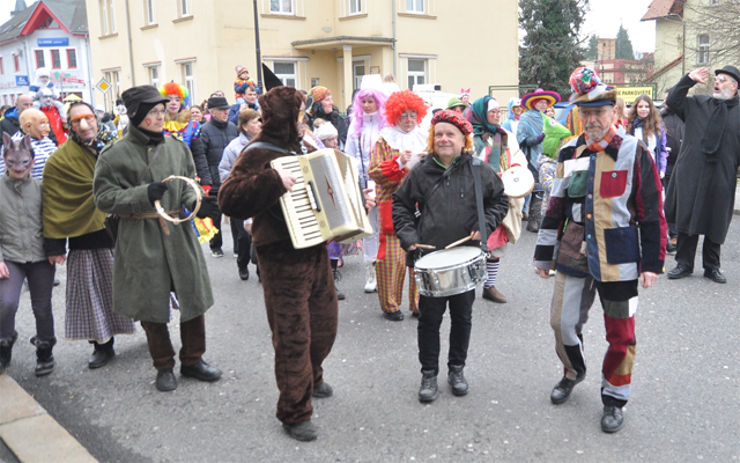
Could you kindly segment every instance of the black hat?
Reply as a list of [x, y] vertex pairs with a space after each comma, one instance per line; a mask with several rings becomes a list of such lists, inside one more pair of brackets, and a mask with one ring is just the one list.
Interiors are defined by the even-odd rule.
[[[168, 102], [153, 85], [143, 85], [130, 88], [121, 93], [121, 97], [126, 108], [129, 118], [135, 120], [143, 121], [143, 116], [155, 105], [160, 103], [165, 104]], [[138, 114], [140, 109], [146, 109], [145, 114]]]
[[213, 96], [207, 99], [207, 105], [208, 109], [216, 109], [220, 108], [222, 109], [231, 107], [225, 97], [217, 96]]
[[284, 85], [282, 81], [262, 62], [262, 67], [264, 78], [264, 85], [266, 90], [268, 91], [275, 87]]
[[734, 78], [736, 82], [740, 83], [740, 72], [737, 67], [731, 65], [727, 65], [722, 68], [714, 71], [715, 75], [722, 73], [726, 74]]

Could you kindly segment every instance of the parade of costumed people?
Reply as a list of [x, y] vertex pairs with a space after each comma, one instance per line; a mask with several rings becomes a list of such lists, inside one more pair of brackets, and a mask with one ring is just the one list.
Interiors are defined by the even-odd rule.
[[113, 311], [112, 285], [113, 281], [114, 243], [105, 226], [106, 214], [96, 208], [93, 199], [93, 180], [96, 162], [101, 151], [115, 139], [117, 134], [104, 125], [98, 125], [93, 108], [85, 102], [73, 102], [68, 109], [70, 132], [68, 140], [48, 158], [43, 173], [43, 228], [47, 253], [54, 262], [67, 265], [65, 328], [65, 338], [75, 340], [85, 340], [93, 345], [93, 352], [88, 363], [88, 368], [95, 369], [104, 366], [115, 356], [114, 337], [119, 334], [132, 334], [135, 330], [132, 319]]
[[[386, 126], [381, 130], [380, 135], [371, 152], [369, 176], [376, 184], [376, 199], [379, 216], [379, 245], [376, 263], [377, 290], [381, 309], [385, 318], [394, 321], [403, 320], [404, 316], [400, 309], [403, 297], [403, 285], [406, 274], [407, 261], [405, 252], [402, 248], [393, 228], [392, 211], [392, 196], [410, 170], [419, 163], [426, 153], [427, 141], [427, 133], [418, 125], [427, 113], [427, 107], [423, 99], [408, 89], [391, 94], [385, 105]], [[418, 316], [418, 291], [413, 274], [413, 269], [409, 269], [409, 290], [408, 295], [409, 309], [413, 316]]]
[[[380, 89], [382, 83], [378, 82], [376, 88], [361, 88], [357, 93], [353, 102], [345, 153], [358, 160], [360, 186], [364, 193], [374, 199], [375, 195], [375, 182], [371, 180], [369, 174], [371, 151], [386, 124], [384, 110], [387, 97]], [[364, 290], [367, 294], [377, 291], [377, 286], [375, 264], [377, 258], [379, 234], [378, 207], [374, 206], [367, 212], [373, 229], [373, 234], [362, 239], [364, 264], [366, 274]], [[367, 79], [363, 79], [364, 84]]]
[[[527, 160], [517, 144], [512, 134], [503, 129], [500, 124], [502, 109], [495, 98], [484, 96], [474, 101], [467, 115], [467, 119], [473, 126], [473, 142], [474, 154], [490, 166], [500, 176], [511, 167], [518, 166], [526, 168]], [[498, 303], [506, 303], [507, 299], [496, 286], [500, 263], [500, 258], [504, 255], [507, 243], [514, 244], [519, 238], [521, 231], [522, 214], [521, 210], [524, 204], [524, 196], [529, 192], [525, 189], [519, 197], [508, 196], [509, 209], [503, 221], [495, 229], [491, 230], [487, 241], [490, 254], [486, 262], [487, 277], [484, 282], [482, 296], [486, 300]]]
[[536, 182], [534, 190], [525, 202], [525, 211], [528, 221], [526, 229], [531, 232], [538, 232], [541, 218], [541, 208], [543, 192], [539, 178], [540, 157], [542, 153], [542, 143], [545, 137], [544, 130], [544, 110], [562, 100], [557, 92], [544, 90], [539, 88], [523, 96], [520, 103], [528, 110], [520, 118], [518, 126], [516, 140], [528, 159], [528, 164]]

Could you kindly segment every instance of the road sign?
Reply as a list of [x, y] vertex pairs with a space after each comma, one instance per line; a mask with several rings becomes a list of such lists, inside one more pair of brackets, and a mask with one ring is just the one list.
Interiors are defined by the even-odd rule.
[[25, 87], [30, 85], [29, 83], [29, 79], [28, 75], [16, 75], [15, 78], [17, 87]]
[[106, 93], [111, 87], [111, 83], [104, 78], [101, 78], [99, 82], [96, 84], [96, 88], [100, 90], [101, 92]]

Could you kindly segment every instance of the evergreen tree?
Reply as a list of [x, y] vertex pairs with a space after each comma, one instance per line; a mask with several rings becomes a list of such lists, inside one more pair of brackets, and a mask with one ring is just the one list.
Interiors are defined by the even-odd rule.
[[583, 16], [588, 0], [520, 0], [520, 27], [527, 33], [519, 50], [519, 77], [520, 85], [530, 85], [558, 91], [564, 99], [570, 94], [568, 80], [571, 73], [579, 64], [583, 52], [578, 36], [583, 20]]
[[588, 60], [596, 60], [598, 57], [598, 37], [595, 35], [591, 35], [589, 39], [588, 46], [584, 53], [584, 58]]
[[631, 60], [634, 59], [634, 54], [633, 49], [628, 33], [620, 23], [620, 26], [616, 37], [615, 48], [615, 58], [620, 59], [627, 59]]

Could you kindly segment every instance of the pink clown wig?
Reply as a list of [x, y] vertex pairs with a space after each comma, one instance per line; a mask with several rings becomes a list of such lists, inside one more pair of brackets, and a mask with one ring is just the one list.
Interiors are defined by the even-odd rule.
[[386, 124], [384, 110], [385, 104], [387, 97], [384, 93], [379, 90], [369, 88], [358, 91], [353, 101], [351, 117], [351, 125], [354, 126], [355, 131], [354, 135], [360, 136], [363, 124], [363, 118], [362, 99], [369, 96], [374, 98], [377, 108], [379, 116], [379, 128], [383, 128]]

